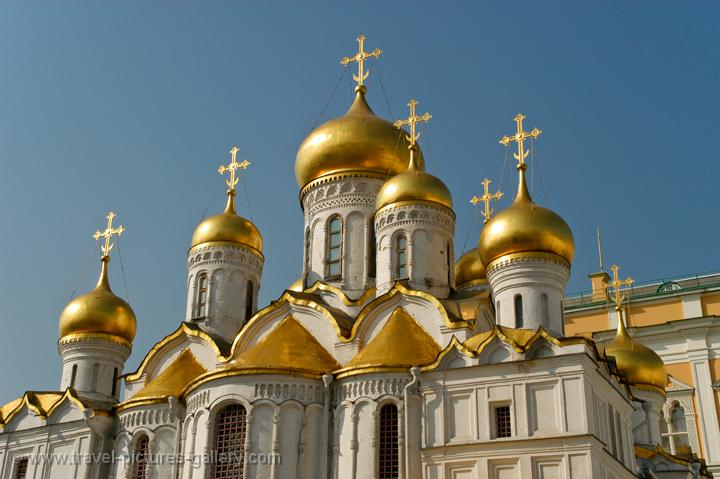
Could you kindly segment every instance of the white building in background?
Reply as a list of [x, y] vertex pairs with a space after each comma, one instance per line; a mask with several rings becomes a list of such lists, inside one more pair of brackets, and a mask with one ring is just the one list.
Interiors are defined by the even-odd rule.
[[[519, 188], [514, 202], [485, 225], [477, 247], [454, 264], [455, 219], [451, 194], [441, 180], [424, 171], [422, 154], [415, 142], [415, 123], [430, 117], [410, 115], [410, 135], [373, 113], [367, 102], [362, 63], [367, 55], [360, 37], [359, 73], [355, 99], [346, 114], [317, 127], [300, 146], [295, 165], [305, 223], [303, 277], [264, 309], [256, 307], [264, 260], [261, 234], [253, 224], [235, 213], [234, 201], [237, 163], [233, 152], [227, 207], [223, 213], [206, 219], [196, 228], [188, 255], [187, 315], [177, 329], [155, 344], [134, 372], [123, 369], [135, 335], [135, 317], [129, 305], [113, 294], [107, 281], [108, 243], [97, 288], [71, 302], [61, 314], [59, 349], [64, 366], [59, 392], [30, 392], [0, 409], [0, 479], [45, 478], [331, 478], [336, 479], [605, 478], [710, 478], [701, 462], [677, 458], [660, 447], [659, 407], [664, 401], [667, 377], [662, 361], [650, 350], [637, 347], [620, 323], [616, 340], [602, 353], [591, 339], [565, 336], [562, 299], [574, 252], [572, 233], [560, 216], [534, 203], [526, 187], [523, 142], [525, 134], [519, 117], [517, 132]], [[125, 396], [118, 398], [120, 380], [125, 382]]]

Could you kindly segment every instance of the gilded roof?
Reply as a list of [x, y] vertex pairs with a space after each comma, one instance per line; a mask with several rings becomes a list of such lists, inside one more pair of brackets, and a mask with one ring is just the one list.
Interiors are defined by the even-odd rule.
[[229, 363], [226, 369], [235, 370], [251, 370], [259, 372], [263, 370], [282, 371], [292, 371], [309, 374], [318, 375], [332, 371], [340, 367], [332, 355], [294, 318], [290, 315], [284, 319], [269, 333], [258, 342]]
[[620, 320], [615, 338], [605, 346], [605, 355], [614, 357], [618, 369], [625, 372], [628, 383], [638, 387], [654, 390], [664, 395], [668, 380], [667, 372], [663, 361], [658, 354], [648, 347], [634, 341], [627, 333], [622, 320]]
[[227, 206], [223, 213], [204, 219], [196, 228], [193, 234], [191, 242], [191, 249], [199, 245], [218, 244], [222, 244], [226, 243], [235, 244], [249, 248], [261, 254], [263, 246], [262, 237], [256, 226], [250, 221], [238, 215], [235, 210], [234, 196], [235, 194], [234, 190], [229, 190], [228, 195]]
[[345, 367], [337, 372], [343, 375], [358, 374], [370, 369], [406, 369], [413, 366], [419, 366], [434, 362], [441, 349], [434, 340], [402, 307], [398, 307], [393, 312], [381, 330]]
[[132, 396], [128, 402], [133, 402], [141, 399], [145, 400], [150, 399], [165, 399], [171, 396], [179, 396], [185, 386], [199, 376], [207, 372], [207, 369], [201, 364], [197, 360], [189, 348], [185, 348], [175, 360], [156, 377], [143, 387], [139, 392]]
[[88, 336], [97, 334], [106, 335], [111, 338], [116, 338], [129, 346], [132, 342], [136, 333], [136, 317], [130, 305], [122, 299], [114, 294], [110, 287], [108, 276], [108, 270], [109, 256], [103, 256], [100, 276], [96, 286], [93, 290], [71, 300], [61, 313], [59, 323], [59, 333], [60, 339], [77, 336]]
[[[354, 101], [346, 113], [342, 116], [331, 120], [318, 127], [304, 140], [298, 150], [295, 165], [295, 172], [298, 184], [301, 188], [314, 180], [331, 175], [352, 172], [386, 177], [404, 172], [407, 167], [407, 151], [409, 144], [404, 130], [399, 130], [390, 122], [375, 115], [366, 101], [364, 89], [357, 91]], [[422, 162], [421, 155], [418, 161]]]
[[63, 403], [67, 400], [69, 400], [76, 404], [79, 408], [84, 409], [85, 407], [73, 390], [69, 388], [63, 392], [51, 391], [52, 392], [27, 391], [23, 396], [12, 401], [0, 407], [0, 425], [8, 424], [16, 414], [20, 412], [26, 407], [32, 410], [35, 414], [44, 418], [49, 416]]

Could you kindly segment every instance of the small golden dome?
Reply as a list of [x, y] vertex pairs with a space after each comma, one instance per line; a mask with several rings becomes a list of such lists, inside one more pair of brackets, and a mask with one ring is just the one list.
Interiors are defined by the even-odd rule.
[[296, 156], [295, 171], [298, 184], [302, 188], [310, 182], [323, 176], [347, 172], [356, 172], [373, 173], [384, 176], [391, 176], [405, 171], [407, 166], [407, 157], [405, 152], [409, 145], [404, 130], [399, 130], [391, 123], [375, 115], [367, 103], [365, 97], [365, 87], [358, 87], [355, 99], [345, 115], [331, 120], [318, 127], [303, 141]]
[[455, 281], [458, 288], [465, 286], [471, 286], [477, 284], [483, 284], [487, 283], [485, 267], [479, 255], [477, 248], [474, 248], [462, 255], [457, 261], [455, 265]]
[[376, 200], [376, 211], [390, 204], [405, 201], [419, 201], [436, 203], [452, 209], [452, 199], [450, 191], [440, 179], [423, 171], [422, 167], [416, 164], [414, 155], [417, 151], [416, 147], [410, 149], [410, 164], [406, 171], [396, 175], [385, 182], [379, 191]]
[[618, 329], [615, 338], [605, 346], [605, 354], [615, 358], [618, 369], [625, 372], [629, 383], [636, 386], [648, 386], [659, 389], [664, 394], [667, 383], [667, 372], [663, 360], [651, 349], [634, 341], [627, 333], [621, 318], [618, 324]]
[[235, 191], [229, 189], [227, 205], [225, 211], [221, 214], [215, 215], [205, 219], [198, 225], [192, 237], [191, 248], [201, 244], [216, 243], [235, 243], [255, 250], [262, 254], [262, 237], [256, 226], [251, 222], [246, 219], [241, 217], [236, 214], [234, 201]]
[[525, 164], [518, 165], [519, 175], [519, 185], [517, 195], [512, 205], [499, 213], [487, 222], [479, 237], [478, 248], [482, 261], [486, 266], [495, 260], [503, 256], [516, 253], [550, 253], [561, 257], [571, 263], [574, 255], [574, 242], [572, 233], [566, 222], [556, 213], [546, 208], [536, 205], [533, 201], [527, 188], [525, 177]]
[[108, 281], [107, 268], [109, 261], [109, 256], [103, 256], [101, 273], [97, 285], [93, 290], [74, 299], [66, 306], [61, 314], [59, 324], [59, 335], [61, 340], [68, 335], [99, 334], [114, 336], [131, 343], [136, 335], [136, 317], [130, 305], [112, 292]]

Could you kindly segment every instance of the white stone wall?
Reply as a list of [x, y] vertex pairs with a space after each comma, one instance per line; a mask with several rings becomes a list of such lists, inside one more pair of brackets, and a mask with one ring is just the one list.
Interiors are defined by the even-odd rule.
[[116, 459], [109, 477], [116, 479], [126, 479], [131, 477], [134, 466], [131, 455], [137, 454], [137, 444], [143, 436], [147, 436], [149, 440], [149, 449], [151, 456], [148, 478], [173, 478], [182, 465], [176, 460], [178, 443], [177, 430], [181, 427], [184, 416], [184, 411], [174, 398], [169, 401], [156, 404], [138, 406], [118, 413], [118, 426], [115, 433], [114, 452]]
[[[234, 245], [199, 245], [188, 252], [188, 289], [186, 315], [186, 321], [197, 320], [203, 329], [212, 334], [218, 335], [231, 342], [242, 326], [249, 319], [246, 315], [246, 302], [248, 282], [253, 283], [253, 297], [252, 314], [257, 310], [257, 301], [264, 260], [260, 254], [249, 249]], [[209, 280], [205, 315], [204, 319], [195, 317], [198, 295], [198, 277], [203, 274], [207, 274]]]
[[[497, 324], [507, 327], [534, 330], [541, 326], [559, 336], [564, 336], [563, 307], [562, 303], [570, 269], [563, 262], [540, 258], [521, 258], [491, 264], [487, 271], [487, 275], [495, 304]], [[523, 324], [517, 325], [515, 313], [515, 298], [518, 294], [522, 298]]]
[[[605, 477], [595, 471], [612, 471], [612, 477], [635, 477], [629, 472], [635, 469], [632, 435], [632, 405], [591, 366], [593, 362], [582, 354], [522, 362], [522, 368], [513, 362], [482, 366], [482, 374], [477, 368], [465, 367], [422, 374], [420, 391], [423, 397], [423, 432], [422, 441], [425, 477], [436, 478], [470, 477], [513, 478], [536, 477], [580, 478]], [[493, 412], [497, 406], [510, 406], [512, 436], [505, 438], [495, 437], [495, 422]]]
[[[384, 181], [374, 178], [358, 176], [350, 176], [337, 179], [319, 180], [303, 190], [302, 199], [305, 220], [304, 279], [306, 288], [319, 280], [327, 282], [344, 290], [352, 297], [357, 297], [365, 290], [376, 283], [372, 274], [374, 253], [372, 249], [373, 219], [376, 196]], [[343, 222], [342, 239], [342, 277], [338, 279], [326, 280], [326, 265], [327, 229], [329, 221], [333, 216], [339, 216]]]
[[[131, 351], [129, 347], [110, 340], [99, 338], [82, 338], [61, 340], [58, 344], [58, 350], [62, 359], [62, 372], [59, 390], [64, 391], [67, 387], [72, 387], [85, 397], [101, 401], [114, 402], [119, 398], [120, 388], [120, 377], [123, 373], [124, 364]], [[112, 394], [114, 372], [117, 368], [117, 382], [114, 395]], [[74, 366], [76, 370], [74, 384], [72, 380]]]
[[[378, 477], [379, 457], [379, 414], [382, 407], [389, 404], [398, 408], [398, 440], [401, 478], [414, 477], [403, 473], [406, 453], [404, 388], [411, 380], [410, 373], [375, 373], [341, 379], [334, 383], [332, 429], [331, 457], [334, 459], [330, 465], [330, 478], [341, 479], [353, 477], [357, 479], [374, 479]], [[413, 442], [412, 460], [419, 465], [420, 459], [418, 445]], [[419, 407], [414, 407], [412, 411], [413, 417], [419, 417]], [[415, 437], [419, 431], [414, 429]]]
[[454, 287], [454, 247], [455, 217], [453, 211], [447, 208], [426, 203], [410, 204], [400, 204], [384, 208], [376, 214], [375, 221], [377, 253], [376, 258], [377, 284], [377, 295], [382, 294], [390, 289], [394, 281], [401, 278], [396, 278], [396, 238], [403, 233], [407, 240], [407, 278], [411, 287], [418, 290], [422, 290], [441, 298], [447, 297], [451, 287]]
[[329, 420], [325, 413], [325, 386], [321, 380], [308, 379], [274, 375], [243, 375], [218, 379], [201, 386], [188, 395], [183, 433], [182, 452], [185, 462], [181, 477], [188, 479], [206, 478], [212, 467], [198, 458], [213, 448], [215, 416], [226, 406], [234, 403], [243, 405], [247, 412], [247, 427], [245, 449], [246, 478], [303, 479], [317, 479], [326, 465], [327, 437], [323, 433]]

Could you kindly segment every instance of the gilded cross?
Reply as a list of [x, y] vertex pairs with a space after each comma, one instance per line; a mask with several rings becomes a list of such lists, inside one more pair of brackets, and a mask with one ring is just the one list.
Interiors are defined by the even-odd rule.
[[424, 122], [428, 122], [433, 116], [427, 112], [420, 116], [416, 116], [416, 105], [419, 103], [414, 99], [410, 99], [408, 105], [410, 110], [410, 114], [408, 118], [404, 120], [397, 120], [394, 124], [397, 128], [401, 128], [405, 125], [410, 125], [410, 135], [406, 137], [410, 142], [409, 148], [411, 149], [415, 147], [416, 143], [420, 136], [419, 132], [416, 135], [416, 124], [421, 121]]
[[242, 162], [238, 163], [236, 159], [239, 149], [237, 146], [233, 146], [233, 147], [230, 151], [231, 157], [231, 161], [229, 165], [221, 165], [218, 170], [219, 174], [224, 174], [229, 171], [230, 176], [226, 183], [230, 189], [230, 190], [234, 190], [235, 185], [237, 184], [239, 180], [236, 171], [239, 169], [245, 170], [251, 163], [247, 160], [243, 160]]
[[382, 50], [378, 48], [370, 52], [366, 52], [364, 49], [364, 42], [366, 38], [362, 33], [357, 39], [358, 45], [358, 52], [352, 57], [345, 57], [340, 60], [341, 64], [345, 66], [354, 61], [358, 63], [358, 75], [353, 74], [353, 78], [358, 84], [358, 88], [362, 88], [364, 80], [368, 78], [369, 72], [364, 70], [364, 63], [367, 58], [372, 57], [378, 57], [382, 54]]
[[611, 269], [613, 273], [613, 280], [603, 285], [603, 288], [607, 290], [612, 288], [614, 295], [613, 300], [615, 303], [615, 309], [619, 311], [622, 309], [622, 303], [624, 299], [621, 294], [623, 285], [629, 287], [634, 283], [633, 279], [629, 277], [624, 280], [620, 280], [619, 275], [619, 269], [620, 269], [618, 265], [612, 265]]
[[481, 212], [484, 218], [485, 218], [483, 222], [487, 223], [494, 212], [494, 209], [490, 207], [490, 203], [493, 199], [498, 200], [504, 195], [499, 189], [496, 193], [489, 193], [489, 186], [492, 180], [485, 178], [482, 183], [484, 187], [484, 193], [482, 197], [473, 196], [470, 201], [474, 206], [481, 202], [484, 202], [484, 210]]
[[116, 228], [113, 228], [113, 220], [115, 216], [116, 216], [114, 212], [111, 212], [106, 216], [107, 220], [107, 224], [106, 229], [101, 233], [98, 229], [93, 236], [95, 240], [99, 240], [104, 237], [104, 244], [101, 248], [104, 256], [108, 256], [113, 246], [111, 239], [112, 235], [120, 236], [125, 230], [123, 226], [120, 226]]
[[524, 141], [529, 138], [536, 138], [543, 132], [537, 128], [535, 128], [529, 132], [525, 132], [523, 129], [523, 121], [526, 117], [520, 113], [513, 119], [517, 124], [517, 131], [515, 135], [511, 136], [504, 136], [500, 139], [500, 143], [507, 147], [511, 141], [515, 141], [518, 145], [518, 153], [513, 154], [515, 158], [519, 161], [518, 167], [525, 164], [525, 159], [529, 152], [525, 151], [524, 146]]

